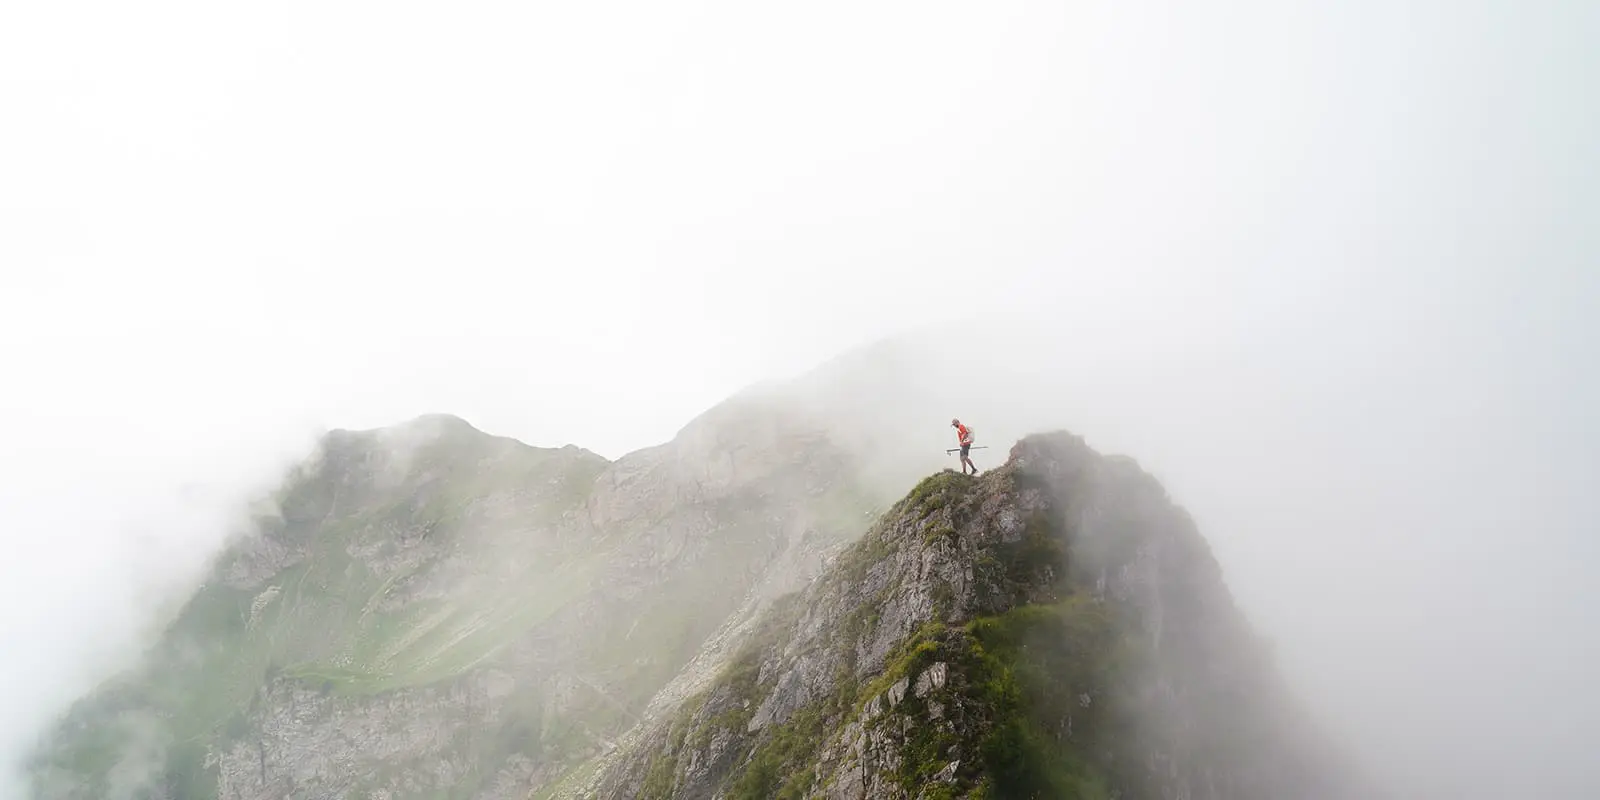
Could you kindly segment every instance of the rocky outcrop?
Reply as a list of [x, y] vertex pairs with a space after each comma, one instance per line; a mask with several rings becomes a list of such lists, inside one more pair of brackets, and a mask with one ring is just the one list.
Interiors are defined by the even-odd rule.
[[1363, 796], [1306, 734], [1228, 596], [1209, 551], [1187, 516], [1131, 460], [1101, 457], [1068, 433], [1020, 441], [1004, 468], [973, 478], [947, 471], [924, 480], [810, 587], [779, 602], [718, 680], [676, 715], [653, 724], [586, 789], [603, 798], [793, 798], [1040, 797], [1326, 798]]

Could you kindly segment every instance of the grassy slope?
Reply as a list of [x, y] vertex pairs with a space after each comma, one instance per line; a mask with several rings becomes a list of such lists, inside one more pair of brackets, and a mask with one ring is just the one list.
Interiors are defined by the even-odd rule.
[[[488, 603], [458, 596], [430, 599], [383, 611], [378, 605], [408, 574], [379, 575], [350, 553], [398, 530], [420, 531], [443, 542], [458, 541], [474, 523], [474, 502], [497, 495], [513, 498], [521, 526], [534, 531], [555, 525], [562, 515], [580, 506], [605, 461], [482, 436], [450, 433], [415, 450], [403, 480], [385, 488], [362, 472], [361, 452], [331, 453], [321, 471], [290, 483], [279, 497], [283, 519], [264, 522], [268, 535], [309, 541], [310, 556], [272, 576], [264, 587], [243, 591], [211, 579], [188, 601], [142, 670], [80, 702], [70, 714], [58, 745], [41, 760], [89, 781], [92, 794], [106, 792], [106, 777], [142, 735], [163, 743], [167, 787], [195, 797], [214, 793], [214, 778], [200, 767], [206, 743], [243, 733], [250, 702], [264, 682], [276, 674], [298, 677], [337, 692], [370, 693], [447, 679], [493, 655], [496, 648], [549, 616], [585, 587], [605, 553], [593, 552], [543, 563], [540, 579], [511, 582]], [[446, 473], [452, 480], [427, 482], [423, 476]], [[129, 719], [146, 723], [138, 731], [127, 727]], [[426, 561], [411, 571], [425, 571], [434, 565]]]

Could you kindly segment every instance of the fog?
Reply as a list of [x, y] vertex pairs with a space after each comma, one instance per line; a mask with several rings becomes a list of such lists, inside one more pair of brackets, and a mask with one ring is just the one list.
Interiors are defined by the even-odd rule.
[[975, 424], [989, 468], [1013, 438], [1039, 426], [1066, 427], [1144, 464], [1197, 516], [1237, 596], [1318, 714], [1404, 797], [1593, 796], [1600, 785], [1584, 722], [1596, 716], [1596, 528], [1583, 493], [1599, 474], [1596, 231], [1600, 229], [1600, 117], [1591, 98], [1600, 10], [1575, 3], [1358, 2], [1340, 4], [811, 3], [785, 8], [714, 2], [554, 4], [12, 4], [0, 11], [0, 485], [7, 549], [0, 561], [0, 755], [14, 761], [52, 715], [125, 662], [240, 518], [239, 503], [264, 487], [326, 427], [370, 427], [437, 410], [536, 445], [578, 444], [611, 457], [670, 438], [688, 419], [749, 383], [793, 376], [848, 349], [909, 330], [938, 334], [904, 369], [923, 389], [892, 422], [907, 432], [926, 419], [928, 453], [951, 446], [950, 415]]

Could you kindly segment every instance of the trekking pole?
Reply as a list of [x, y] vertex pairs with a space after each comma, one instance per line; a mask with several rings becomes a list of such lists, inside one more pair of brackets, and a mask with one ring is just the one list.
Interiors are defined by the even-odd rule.
[[[959, 452], [961, 448], [954, 448], [952, 449], [947, 449], [947, 454]], [[973, 446], [968, 449], [987, 449], [987, 446]]]

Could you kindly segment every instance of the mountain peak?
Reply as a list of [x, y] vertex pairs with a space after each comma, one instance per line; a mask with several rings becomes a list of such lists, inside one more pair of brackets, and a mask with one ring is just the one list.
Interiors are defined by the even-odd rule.
[[425, 440], [449, 436], [453, 438], [473, 435], [487, 437], [492, 435], [477, 428], [460, 416], [443, 412], [429, 412], [395, 422], [366, 428], [352, 428], [336, 427], [327, 431], [325, 439], [331, 442], [341, 442], [364, 439], [393, 440], [399, 438], [415, 440]]
[[1227, 594], [1205, 544], [1189, 520], [1131, 461], [1099, 455], [1071, 432], [1057, 431], [1019, 439], [1005, 464], [972, 477], [946, 469], [926, 477], [806, 588], [777, 602], [714, 683], [671, 716], [655, 722], [579, 793], [589, 797], [946, 797], [1350, 797], [1342, 771], [1317, 751]]
[[443, 412], [429, 412], [417, 416], [400, 424], [399, 427], [430, 429], [483, 432], [462, 418], [454, 414]]
[[400, 437], [412, 437], [431, 438], [475, 436], [490, 437], [491, 435], [479, 429], [460, 416], [444, 412], [429, 412], [382, 426], [354, 431], [340, 429], [344, 433], [373, 435], [384, 438]]

